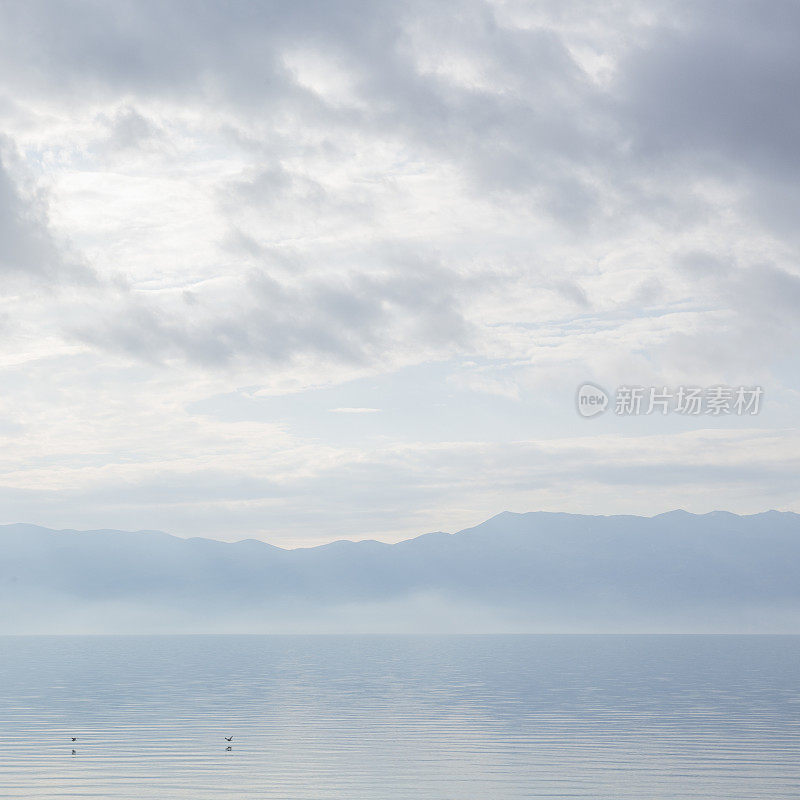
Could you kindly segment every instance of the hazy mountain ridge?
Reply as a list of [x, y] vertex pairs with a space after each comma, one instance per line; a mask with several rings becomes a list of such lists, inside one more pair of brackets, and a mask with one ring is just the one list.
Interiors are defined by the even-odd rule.
[[26, 524], [0, 526], [0, 632], [199, 630], [539, 630], [735, 630], [800, 631], [800, 514], [773, 511], [744, 517], [717, 511], [703, 516], [677, 511], [652, 517], [579, 515], [539, 512], [500, 515], [456, 534], [427, 534], [395, 544], [340, 541], [316, 547], [286, 550], [253, 539], [230, 543], [198, 538], [184, 539], [153, 531], [55, 531]]

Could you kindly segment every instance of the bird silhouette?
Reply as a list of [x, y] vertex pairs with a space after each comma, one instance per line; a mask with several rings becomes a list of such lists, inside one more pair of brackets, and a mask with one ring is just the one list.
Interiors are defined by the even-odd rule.
[[230, 745], [226, 747], [226, 751], [232, 751], [232, 745], [231, 747]]
[[77, 754], [77, 751], [74, 749], [72, 749], [71, 753], [73, 756]]
[[77, 741], [77, 737], [71, 737], [71, 741], [73, 742]]
[[227, 737], [229, 736], [226, 736], [224, 737], [226, 741], [230, 742], [233, 740], [233, 736]]

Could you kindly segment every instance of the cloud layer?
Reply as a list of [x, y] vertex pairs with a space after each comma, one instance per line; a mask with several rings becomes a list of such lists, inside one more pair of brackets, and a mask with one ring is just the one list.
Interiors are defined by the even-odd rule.
[[[797, 509], [792, 457], [781, 443], [794, 437], [798, 390], [793, 354], [798, 332], [797, 158], [800, 21], [795, 3], [530, 3], [461, 1], [456, 3], [73, 3], [5, 4], [0, 22], [0, 321], [4, 390], [0, 405], [0, 484], [12, 517], [59, 527], [95, 525], [306, 540], [373, 533], [390, 539], [427, 527], [462, 527], [502, 508], [658, 512], [673, 504], [752, 511], [768, 506]], [[573, 413], [573, 389], [584, 380], [614, 384], [763, 384], [769, 402], [758, 419], [585, 421]], [[709, 459], [695, 467], [699, 440]]]

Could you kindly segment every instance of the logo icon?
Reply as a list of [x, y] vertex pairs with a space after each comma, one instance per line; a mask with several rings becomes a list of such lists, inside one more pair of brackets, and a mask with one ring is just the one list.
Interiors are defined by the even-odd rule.
[[593, 417], [605, 411], [609, 402], [609, 398], [606, 392], [602, 388], [590, 383], [585, 383], [578, 388], [576, 399], [577, 409], [579, 414], [584, 417]]

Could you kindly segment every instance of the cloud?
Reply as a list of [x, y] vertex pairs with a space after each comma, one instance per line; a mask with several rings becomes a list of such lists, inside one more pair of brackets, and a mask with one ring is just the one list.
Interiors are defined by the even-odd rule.
[[697, 4], [674, 3], [674, 24], [653, 27], [644, 46], [633, 48], [621, 61], [614, 89], [620, 103], [620, 119], [626, 124], [631, 156], [658, 169], [660, 175], [680, 174], [696, 185], [702, 180], [724, 181], [737, 196], [740, 211], [778, 235], [797, 240], [796, 232], [788, 223], [786, 211], [797, 204], [798, 161], [794, 156], [794, 143], [800, 133], [800, 110], [791, 99], [800, 69], [800, 11], [797, 4], [783, 0], [765, 6], [751, 0]]
[[[772, 479], [784, 503], [795, 503], [782, 478], [762, 466], [726, 465], [727, 441], [679, 436], [664, 423], [657, 449], [645, 427], [627, 432], [633, 444], [595, 480], [605, 456], [587, 454], [598, 433], [578, 428], [571, 404], [577, 382], [764, 383], [779, 410], [763, 426], [792, 428], [798, 388], [792, 353], [798, 330], [797, 141], [798, 9], [792, 2], [572, 2], [243, 2], [31, 2], [0, 7], [0, 119], [6, 132], [0, 165], [1, 412], [10, 492], [40, 491], [63, 504], [61, 458], [83, 465], [107, 458], [108, 472], [72, 496], [71, 515], [92, 502], [121, 518], [92, 524], [189, 529], [213, 506], [219, 531], [234, 505], [237, 524], [264, 532], [268, 510], [284, 533], [301, 517], [307, 533], [387, 530], [419, 528], [469, 524], [502, 508], [624, 502], [642, 510], [664, 501], [657, 484], [671, 485], [670, 506], [685, 496], [724, 507], [751, 481], [752, 495], [769, 496]], [[168, 495], [149, 474], [179, 453], [191, 454], [199, 436], [218, 473], [191, 468], [164, 483], [178, 500], [162, 521], [146, 519]], [[287, 402], [202, 418], [187, 411], [224, 397], [281, 395]], [[301, 419], [286, 410], [320, 386], [337, 391]], [[777, 437], [754, 437], [750, 444], [793, 468]], [[690, 455], [707, 447], [715, 458], [698, 470], [667, 452], [673, 446]], [[55, 470], [13, 482], [32, 452]], [[517, 445], [572, 434], [582, 441], [573, 448]], [[237, 416], [264, 413], [247, 435], [230, 433]], [[358, 377], [389, 388], [374, 394], [346, 383]], [[635, 443], [647, 445], [650, 461], [637, 472]], [[113, 480], [121, 481], [119, 509], [113, 510]], [[310, 497], [328, 497], [318, 512], [308, 510]], [[272, 454], [263, 470], [255, 440]], [[286, 463], [292, 462], [292, 479], [275, 479]]]
[[9, 512], [49, 526], [66, 515], [82, 528], [105, 525], [134, 529], [136, 519], [147, 518], [155, 527], [183, 535], [207, 535], [233, 539], [255, 536], [286, 546], [338, 537], [400, 539], [434, 529], [457, 530], [487, 519], [497, 508], [559, 510], [566, 508], [582, 513], [657, 513], [681, 506], [695, 512], [713, 511], [718, 505], [744, 514], [793, 503], [797, 465], [797, 432], [771, 429], [697, 430], [678, 434], [575, 436], [510, 443], [468, 442], [393, 443], [364, 450], [348, 447], [332, 448], [290, 438], [271, 443], [267, 431], [249, 423], [230, 430], [227, 441], [216, 440], [214, 460], [197, 450], [200, 436], [169, 456], [93, 466], [52, 460], [38, 469], [24, 469], [3, 477], [0, 493]]
[[[0, 135], [0, 276], [3, 280], [2, 293], [18, 296], [17, 292], [38, 294], [43, 290], [53, 293], [74, 290], [92, 290], [98, 284], [98, 277], [64, 237], [53, 231], [49, 211], [48, 192], [35, 181], [10, 139]], [[13, 326], [10, 313], [7, 324]]]
[[4, 162], [3, 153], [0, 146], [0, 270], [7, 276], [21, 276], [41, 281], [55, 280], [64, 268], [61, 253], [50, 232], [43, 198], [34, 191], [24, 191], [12, 176]]
[[673, 359], [685, 358], [688, 353], [707, 370], [714, 365], [731, 375], [737, 374], [741, 380], [747, 380], [746, 375], [763, 374], [766, 368], [793, 352], [800, 325], [800, 275], [784, 266], [769, 262], [742, 264], [734, 257], [716, 255], [708, 250], [683, 254], [677, 261], [678, 270], [690, 280], [695, 297], [719, 307], [716, 326], [676, 332], [671, 338], [669, 347], [674, 348]]
[[[592, 178], [585, 173], [597, 158], [607, 155], [614, 142], [604, 111], [605, 100], [572, 57], [562, 37], [550, 28], [519, 29], [499, 27], [490, 5], [480, 2], [440, 4], [435, 8], [417, 3], [352, 2], [333, 5], [308, 1], [291, 6], [240, 1], [226, 6], [184, 4], [122, 3], [113, 10], [85, 1], [67, 11], [46, 2], [34, 2], [16, 11], [1, 48], [7, 66], [15, 65], [26, 91], [52, 99], [69, 97], [79, 104], [87, 97], [114, 100], [124, 95], [228, 109], [233, 113], [274, 123], [298, 118], [321, 133], [382, 137], [427, 158], [444, 159], [469, 172], [476, 191], [532, 191], [543, 208], [565, 223], [584, 224], [601, 199]], [[331, 74], [345, 75], [354, 101], [345, 104], [331, 87]], [[141, 135], [141, 118], [129, 115], [118, 121], [118, 136]], [[284, 173], [273, 170], [263, 178], [272, 182]]]
[[635, 151], [660, 159], [692, 159], [692, 167], [713, 171], [765, 173], [780, 181], [799, 168], [793, 155], [795, 139], [800, 131], [800, 112], [794, 103], [789, 102], [800, 66], [800, 10], [795, 3], [780, 0], [766, 7], [751, 0], [697, 4], [676, 3], [675, 25], [654, 27], [645, 46], [635, 48], [621, 63], [616, 90], [622, 94], [633, 132]]
[[307, 355], [329, 358], [346, 363], [373, 362], [390, 350], [398, 352], [409, 346], [421, 350], [459, 345], [468, 341], [471, 326], [458, 310], [457, 279], [438, 265], [421, 260], [411, 254], [389, 254], [387, 260], [408, 259], [405, 269], [321, 276], [293, 283], [276, 279], [264, 270], [252, 272], [241, 280], [230, 281], [227, 293], [216, 287], [191, 294], [191, 302], [168, 295], [164, 301], [133, 292], [123, 297], [123, 314], [118, 307], [94, 323], [76, 325], [72, 334], [80, 341], [152, 361], [184, 360], [201, 365], [227, 365], [242, 359], [282, 363]]
[[101, 119], [108, 125], [108, 136], [104, 143], [114, 151], [136, 149], [151, 144], [163, 137], [163, 133], [160, 128], [132, 107], [126, 106], [116, 111], [110, 116], [101, 115]]

